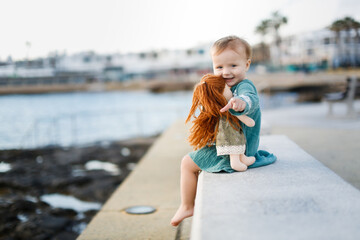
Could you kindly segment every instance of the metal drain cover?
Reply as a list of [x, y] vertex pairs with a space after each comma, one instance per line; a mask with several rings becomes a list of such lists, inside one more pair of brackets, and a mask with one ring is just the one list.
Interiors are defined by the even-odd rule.
[[129, 207], [125, 209], [125, 212], [129, 214], [150, 214], [156, 211], [156, 208], [155, 208], [151, 206], [131, 206], [133, 207]]

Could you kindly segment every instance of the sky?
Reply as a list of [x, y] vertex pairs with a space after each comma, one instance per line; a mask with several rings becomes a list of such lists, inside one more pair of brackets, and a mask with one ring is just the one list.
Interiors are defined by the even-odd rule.
[[29, 58], [45, 57], [54, 52], [71, 54], [84, 51], [94, 51], [101, 54], [139, 52], [166, 49], [170, 50], [191, 48], [203, 44], [207, 44], [227, 35], [236, 35], [244, 38], [249, 41], [252, 45], [260, 42], [260, 36], [255, 33], [255, 28], [262, 20], [270, 17], [272, 12], [277, 11], [288, 18], [288, 24], [281, 28], [280, 33], [284, 36], [322, 29], [328, 26], [337, 19], [350, 16], [360, 22], [360, 0], [209, 0], [42, 0], [0, 0], [0, 61], [5, 61], [10, 55], [14, 61]]

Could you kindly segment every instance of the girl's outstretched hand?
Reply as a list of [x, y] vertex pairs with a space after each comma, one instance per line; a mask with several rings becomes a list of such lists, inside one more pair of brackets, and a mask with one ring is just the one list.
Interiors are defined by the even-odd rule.
[[246, 103], [242, 100], [238, 98], [234, 98], [234, 97], [229, 100], [228, 104], [221, 109], [220, 108], [220, 112], [224, 112], [230, 110], [228, 109], [232, 109], [236, 111], [243, 111], [245, 109], [246, 105]]

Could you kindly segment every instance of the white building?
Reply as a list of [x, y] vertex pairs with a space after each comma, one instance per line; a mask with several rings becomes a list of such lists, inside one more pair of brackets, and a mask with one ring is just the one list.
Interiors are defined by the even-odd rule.
[[81, 53], [59, 58], [56, 66], [57, 70], [66, 71], [88, 72], [99, 73], [97, 74], [104, 73], [105, 80], [115, 81], [118, 80], [160, 78], [185, 71], [188, 73], [193, 71], [205, 69], [211, 69], [210, 44], [200, 46], [185, 50], [169, 50], [153, 51], [138, 53], [119, 54], [119, 53], [104, 55], [97, 55], [91, 52], [87, 53]]
[[283, 38], [279, 49], [275, 44], [272, 44], [270, 50], [272, 59], [284, 66], [295, 65], [306, 65], [321, 66], [334, 67], [334, 68], [342, 66], [354, 66], [359, 63], [360, 57], [360, 43], [356, 41], [356, 31], [350, 31], [348, 32], [344, 31], [340, 32], [338, 43], [336, 33], [328, 29], [323, 29], [316, 31], [308, 32], [286, 37]]
[[32, 77], [49, 77], [59, 75], [73, 74], [74, 73], [91, 75], [99, 81], [122, 81], [134, 79], [157, 79], [166, 78], [170, 80], [177, 78], [181, 75], [188, 75], [195, 74], [199, 72], [210, 71], [212, 66], [210, 54], [210, 44], [207, 44], [184, 50], [170, 50], [152, 51], [140, 53], [133, 53], [121, 54], [117, 53], [111, 54], [97, 54], [91, 51], [78, 53], [71, 55], [52, 55], [47, 58], [28, 61], [14, 62], [4, 66], [0, 66], [0, 77], [6, 78], [13, 77], [27, 78]]

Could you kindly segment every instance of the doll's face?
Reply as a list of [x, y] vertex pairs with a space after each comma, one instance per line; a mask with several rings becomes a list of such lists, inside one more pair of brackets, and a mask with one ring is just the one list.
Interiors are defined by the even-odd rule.
[[232, 92], [230, 88], [226, 83], [225, 86], [223, 94], [225, 97], [228, 102], [233, 96]]

